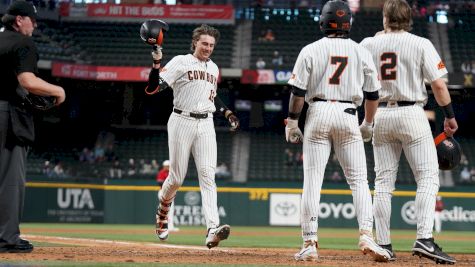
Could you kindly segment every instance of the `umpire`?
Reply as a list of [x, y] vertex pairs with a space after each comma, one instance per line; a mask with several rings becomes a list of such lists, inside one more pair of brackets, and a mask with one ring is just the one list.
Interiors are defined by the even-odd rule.
[[[37, 77], [38, 70], [37, 66], [38, 56], [36, 47], [31, 37], [36, 25], [37, 13], [36, 9], [30, 2], [16, 1], [11, 4], [2, 18], [3, 27], [0, 31], [0, 80], [2, 84], [0, 92], [0, 252], [10, 252], [14, 253], [23, 252], [27, 253], [33, 251], [33, 245], [26, 240], [20, 238], [20, 231], [19, 226], [24, 202], [27, 146], [34, 141], [33, 110], [28, 108], [24, 101], [24, 94], [26, 93], [42, 96], [51, 96], [55, 98], [56, 106], [65, 101], [65, 93], [62, 87], [51, 84]], [[22, 91], [23, 97], [18, 93]]]

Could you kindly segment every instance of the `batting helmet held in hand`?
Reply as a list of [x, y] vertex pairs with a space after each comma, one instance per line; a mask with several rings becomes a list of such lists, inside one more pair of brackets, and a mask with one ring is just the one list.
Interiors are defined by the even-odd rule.
[[146, 43], [150, 45], [156, 45], [161, 46], [163, 41], [163, 37], [164, 31], [168, 31], [169, 29], [169, 25], [165, 22], [161, 20], [156, 19], [152, 19], [146, 21], [142, 23], [140, 30], [140, 36], [142, 40]]
[[351, 27], [351, 20], [352, 16], [351, 11], [347, 3], [340, 0], [333, 0], [326, 3], [322, 9], [320, 17], [320, 25], [322, 32], [326, 35], [337, 33], [349, 34]]
[[456, 167], [460, 163], [462, 152], [460, 144], [452, 137], [449, 137], [443, 132], [434, 139], [436, 147], [439, 165], [439, 169], [444, 170], [450, 170]]

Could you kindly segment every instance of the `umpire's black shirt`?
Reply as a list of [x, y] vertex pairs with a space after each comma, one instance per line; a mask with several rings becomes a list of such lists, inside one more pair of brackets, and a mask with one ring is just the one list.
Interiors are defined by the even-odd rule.
[[31, 72], [37, 75], [38, 71], [37, 65], [38, 57], [36, 46], [33, 41], [32, 37], [26, 36], [18, 32], [5, 28], [4, 31], [0, 32], [0, 100], [12, 101], [15, 97], [18, 84], [17, 75], [23, 72]]

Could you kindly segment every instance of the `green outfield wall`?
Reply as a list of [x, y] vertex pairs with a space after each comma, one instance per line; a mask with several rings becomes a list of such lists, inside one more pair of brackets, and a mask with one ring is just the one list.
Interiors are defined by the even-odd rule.
[[[125, 224], [154, 224], [155, 218], [158, 186], [142, 185], [112, 185], [69, 183], [37, 182], [28, 182], [23, 218], [24, 222], [116, 223]], [[236, 225], [261, 226], [273, 225], [284, 226], [299, 226], [299, 220], [301, 189], [288, 188], [230, 187], [220, 186], [218, 190], [218, 203], [221, 222]], [[356, 212], [352, 202], [351, 190], [346, 189], [323, 189], [320, 208], [319, 225], [323, 227], [357, 227]], [[475, 230], [475, 192], [447, 192], [442, 190], [440, 194], [444, 199], [445, 209], [442, 213], [443, 228], [449, 230]], [[183, 186], [178, 193], [175, 202], [175, 225], [201, 225], [205, 223], [201, 206], [201, 195], [197, 186]], [[415, 228], [416, 215], [414, 203], [415, 191], [396, 191], [393, 199], [391, 228]]]

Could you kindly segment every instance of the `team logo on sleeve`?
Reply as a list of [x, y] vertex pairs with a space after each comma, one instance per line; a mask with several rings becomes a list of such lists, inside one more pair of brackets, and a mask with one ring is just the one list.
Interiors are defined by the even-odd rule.
[[440, 61], [437, 66], [438, 68], [438, 70], [440, 70], [447, 67], [445, 65], [443, 62], [444, 61]]

